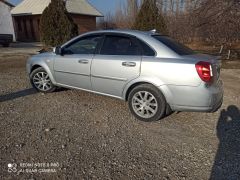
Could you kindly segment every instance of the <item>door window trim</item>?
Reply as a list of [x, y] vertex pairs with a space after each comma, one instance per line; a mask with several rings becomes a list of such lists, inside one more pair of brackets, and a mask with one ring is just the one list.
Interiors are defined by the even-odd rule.
[[[136, 39], [136, 36], [131, 35], [122, 33], [118, 33], [111, 32], [109, 33], [104, 33], [102, 40], [102, 41], [98, 50], [98, 51], [95, 53], [99, 55], [110, 56], [142, 56], [142, 48]], [[101, 54], [101, 51], [107, 36], [117, 36], [121, 37], [128, 38], [133, 42], [136, 43], [136, 44], [141, 51], [139, 55], [113, 55]]]
[[[108, 32], [106, 33], [102, 33], [103, 37], [99, 43], [98, 46], [99, 46], [96, 50], [95, 54], [100, 55], [102, 55], [104, 54], [101, 54], [101, 50], [105, 41], [106, 37], [109, 36], [118, 36], [122, 37], [129, 38], [135, 43], [136, 43], [141, 51], [140, 55], [127, 55], [130, 56], [139, 56], [152, 57], [156, 57], [157, 55], [157, 53], [154, 48], [151, 47], [148, 43], [141, 39], [140, 39], [137, 37], [133, 35], [123, 33], [115, 32]], [[154, 55], [152, 56], [150, 56], [144, 55], [143, 51], [144, 52], [143, 48], [140, 42], [141, 42], [147, 45], [154, 53]], [[123, 55], [105, 55], [103, 56], [125, 56]]]
[[[98, 50], [99, 46], [102, 42], [104, 38], [104, 34], [102, 33], [97, 33], [95, 34], [91, 34], [83, 36], [80, 37], [72, 41], [67, 44], [66, 44], [60, 48], [64, 49], [68, 47], [77, 42], [86, 38], [90, 38], [96, 36], [102, 37], [101, 38], [99, 42], [98, 42], [96, 47], [93, 53], [94, 56]], [[90, 55], [88, 54], [70, 54], [73, 55]], [[66, 55], [70, 55], [68, 54], [63, 54]]]

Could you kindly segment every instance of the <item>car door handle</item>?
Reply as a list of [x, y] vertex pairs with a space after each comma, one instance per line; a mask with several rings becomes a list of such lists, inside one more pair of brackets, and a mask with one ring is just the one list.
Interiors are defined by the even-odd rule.
[[84, 64], [88, 64], [89, 61], [87, 60], [78, 60], [78, 63]]
[[124, 62], [123, 61], [122, 66], [131, 67], [135, 67], [136, 65], [136, 63], [134, 62]]

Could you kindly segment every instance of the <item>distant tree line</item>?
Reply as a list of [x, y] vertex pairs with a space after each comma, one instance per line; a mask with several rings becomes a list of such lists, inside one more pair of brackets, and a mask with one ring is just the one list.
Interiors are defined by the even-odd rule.
[[[160, 33], [167, 34], [176, 39], [182, 42], [187, 43], [197, 42], [201, 41], [206, 42], [214, 42], [214, 44], [228, 44], [235, 43], [240, 41], [240, 0], [126, 0], [126, 4], [122, 1], [118, 4], [116, 12], [112, 14], [109, 13], [98, 21], [98, 29], [110, 29], [114, 28], [129, 29], [135, 29], [147, 31], [155, 29]], [[41, 17], [40, 25], [41, 41], [45, 43], [46, 45], [55, 46], [62, 44], [78, 34], [77, 27], [73, 22], [72, 18], [68, 14], [65, 5], [65, 1], [51, 0], [50, 4], [44, 11]]]
[[229, 44], [239, 42], [240, 38], [240, 0], [127, 0], [126, 3], [119, 4], [117, 11], [113, 14], [109, 14], [98, 22], [98, 28], [101, 29], [118, 28], [147, 30], [156, 29], [161, 33], [166, 34], [166, 33], [182, 42], [189, 43], [198, 41], [209, 42], [213, 42], [216, 44]]

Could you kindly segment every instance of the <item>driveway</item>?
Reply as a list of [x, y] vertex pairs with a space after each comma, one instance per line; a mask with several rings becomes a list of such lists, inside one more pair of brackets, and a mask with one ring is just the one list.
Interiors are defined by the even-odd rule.
[[0, 57], [3, 57], [7, 55], [23, 55], [36, 54], [38, 50], [39, 51], [43, 47], [41, 43], [37, 42], [27, 43], [22, 42], [18, 42], [16, 43], [12, 43], [11, 42], [10, 47], [4, 47], [0, 46]]
[[38, 93], [31, 88], [25, 69], [26, 60], [30, 54], [40, 47], [21, 48], [21, 54], [17, 51], [19, 47], [8, 48], [4, 52], [0, 48], [0, 179], [210, 179], [240, 179], [240, 115], [239, 111], [240, 105], [240, 80], [239, 76], [240, 70], [223, 70], [221, 75], [225, 86], [224, 102], [222, 107], [217, 113], [195, 113], [187, 112], [175, 113], [160, 121], [148, 123], [136, 120], [131, 114], [126, 103], [120, 100], [75, 90], [64, 90], [48, 94]]

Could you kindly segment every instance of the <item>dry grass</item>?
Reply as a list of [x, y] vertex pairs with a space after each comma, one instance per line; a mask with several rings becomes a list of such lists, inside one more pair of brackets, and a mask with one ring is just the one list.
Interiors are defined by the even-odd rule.
[[[221, 45], [213, 45], [208, 43], [200, 42], [196, 42], [189, 44], [185, 44], [189, 47], [195, 50], [196, 52], [208, 54], [220, 56], [222, 57], [222, 67], [225, 69], [240, 69], [240, 43], [237, 43], [230, 45], [227, 46], [225, 45], [221, 54], [219, 53], [220, 51]], [[228, 60], [228, 51], [231, 50], [230, 58]]]

